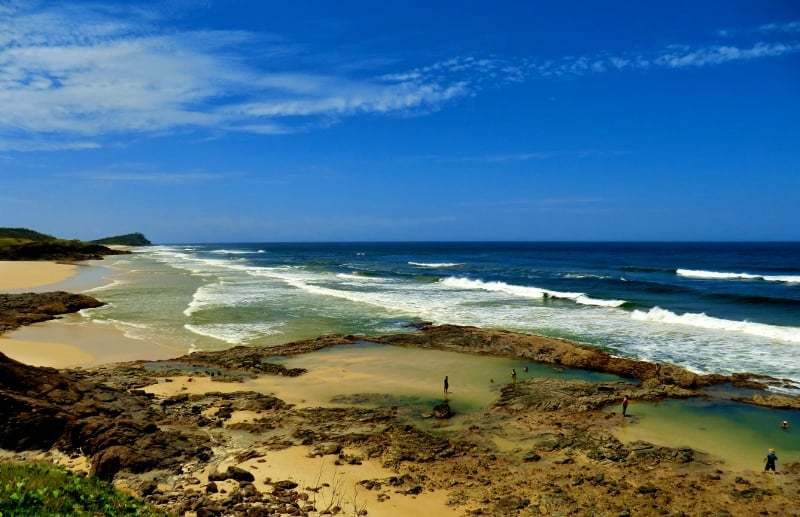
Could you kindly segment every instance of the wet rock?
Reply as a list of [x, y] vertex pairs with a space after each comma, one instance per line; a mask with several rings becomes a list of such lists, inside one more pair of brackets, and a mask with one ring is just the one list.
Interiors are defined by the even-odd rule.
[[530, 452], [526, 454], [522, 458], [524, 462], [536, 462], [540, 460], [541, 460], [541, 456], [535, 452]]
[[207, 485], [206, 484], [205, 491], [208, 493], [218, 493], [219, 491], [217, 484], [212, 480], [211, 479]]
[[295, 482], [290, 480], [282, 480], [274, 483], [274, 487], [280, 490], [292, 490], [294, 489], [299, 485]]
[[432, 412], [433, 416], [438, 419], [450, 419], [453, 415], [452, 409], [447, 401], [441, 403], [434, 406]]

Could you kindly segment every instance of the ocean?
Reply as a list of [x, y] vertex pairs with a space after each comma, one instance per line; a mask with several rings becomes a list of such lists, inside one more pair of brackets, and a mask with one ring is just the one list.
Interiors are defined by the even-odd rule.
[[697, 372], [752, 372], [800, 381], [800, 243], [273, 243], [179, 244], [138, 249], [133, 255], [108, 260], [117, 272], [112, 283], [91, 290], [93, 294], [110, 305], [81, 313], [87, 318], [121, 327], [129, 336], [188, 344], [190, 349], [217, 349], [238, 345], [266, 346], [331, 333], [379, 334], [412, 331], [409, 324], [422, 321], [500, 328], [565, 338], [603, 348], [617, 355], [677, 364]]

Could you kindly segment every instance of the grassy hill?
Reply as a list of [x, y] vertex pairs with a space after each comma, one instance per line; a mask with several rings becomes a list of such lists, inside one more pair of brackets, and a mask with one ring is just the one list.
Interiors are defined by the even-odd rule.
[[24, 228], [0, 228], [0, 239], [9, 240], [40, 241], [47, 241], [54, 240], [55, 237], [28, 229]]
[[110, 245], [142, 246], [148, 246], [152, 244], [142, 233], [131, 233], [129, 234], [119, 235], [91, 241], [93, 244]]
[[71, 261], [95, 259], [99, 259], [106, 255], [120, 254], [125, 252], [111, 249], [103, 245], [76, 240], [69, 240], [61, 239], [25, 228], [0, 228], [0, 260], [64, 260]]

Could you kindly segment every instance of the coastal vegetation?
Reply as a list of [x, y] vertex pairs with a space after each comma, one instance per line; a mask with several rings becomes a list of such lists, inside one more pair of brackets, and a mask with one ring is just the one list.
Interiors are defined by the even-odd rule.
[[[75, 239], [62, 239], [25, 228], [0, 228], [0, 260], [44, 260], [77, 261], [95, 259], [100, 259], [107, 255], [114, 255], [127, 253], [126, 251], [112, 249], [102, 243], [94, 242], [87, 242]], [[109, 239], [113, 240], [119, 239], [131, 242], [140, 242], [148, 240], [141, 234], [131, 234]], [[108, 242], [107, 244], [116, 244], [116, 242]]]
[[108, 483], [91, 476], [83, 476], [72, 473], [62, 468], [45, 463], [33, 463], [1, 462], [0, 467], [0, 517], [20, 517], [50, 515], [91, 516], [102, 515], [110, 517], [134, 515], [144, 517], [165, 515], [139, 500], [117, 490]]
[[147, 246], [152, 245], [152, 242], [146, 238], [143, 234], [136, 232], [138, 233], [133, 233], [108, 237], [91, 241], [90, 242], [95, 244], [108, 245], [139, 246]]

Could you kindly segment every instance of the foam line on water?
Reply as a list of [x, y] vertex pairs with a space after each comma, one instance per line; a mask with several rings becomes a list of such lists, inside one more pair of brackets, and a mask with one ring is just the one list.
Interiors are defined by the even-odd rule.
[[83, 291], [84, 293], [88, 293], [101, 291], [113, 288], [127, 283], [119, 279], [114, 279], [112, 282]]
[[626, 300], [599, 299], [590, 297], [583, 293], [573, 292], [562, 292], [528, 286], [521, 286], [499, 282], [488, 282], [461, 277], [447, 277], [438, 282], [445, 287], [457, 289], [475, 289], [503, 293], [518, 297], [531, 298], [544, 298], [548, 297], [571, 300], [579, 304], [606, 307], [619, 307], [626, 303]]
[[680, 314], [658, 307], [654, 307], [647, 311], [635, 310], [630, 315], [634, 320], [697, 327], [705, 329], [738, 332], [771, 339], [795, 343], [800, 343], [800, 328], [794, 327], [786, 327], [743, 321], [728, 320], [709, 316], [704, 313], [686, 313]]
[[795, 283], [800, 283], [800, 275], [765, 275], [745, 273], [725, 272], [707, 271], [703, 270], [677, 269], [676, 274], [681, 277], [700, 279], [727, 280], [758, 280], [772, 282]]
[[258, 322], [256, 323], [231, 323], [209, 324], [185, 324], [184, 328], [192, 333], [212, 338], [234, 345], [242, 344], [264, 336], [283, 333], [275, 328], [282, 326], [284, 322]]
[[416, 267], [427, 268], [450, 268], [464, 265], [462, 263], [443, 262], [437, 263], [429, 263], [409, 261], [408, 264]]
[[266, 251], [262, 249], [256, 250], [248, 250], [226, 249], [216, 249], [218, 250], [213, 250], [209, 253], [222, 254], [240, 255], [255, 254], [262, 254], [266, 252]]
[[362, 283], [385, 283], [388, 279], [380, 277], [376, 277], [363, 275], [344, 273], [339, 273], [335, 275], [337, 278], [348, 281]]

